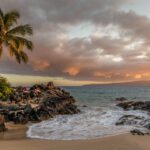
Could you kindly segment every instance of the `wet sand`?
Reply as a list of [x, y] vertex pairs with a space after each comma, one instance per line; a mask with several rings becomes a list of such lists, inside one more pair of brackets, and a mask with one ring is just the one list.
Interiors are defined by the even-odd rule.
[[9, 140], [17, 140], [26, 139], [26, 132], [28, 128], [27, 125], [16, 125], [12, 123], [5, 123], [6, 127], [8, 130], [5, 132], [1, 132], [0, 135], [0, 141]]
[[92, 140], [87, 140], [67, 141], [60, 141], [44, 140], [32, 139], [26, 138], [26, 134], [27, 126], [19, 125], [20, 126], [8, 125], [9, 129], [9, 131], [0, 134], [0, 149], [5, 150], [150, 150], [150, 136], [134, 136], [130, 134], [117, 135], [117, 136], [101, 138]]

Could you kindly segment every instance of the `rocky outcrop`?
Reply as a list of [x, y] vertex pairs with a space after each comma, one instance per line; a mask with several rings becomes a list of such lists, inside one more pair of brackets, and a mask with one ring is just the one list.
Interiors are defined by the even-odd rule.
[[124, 109], [125, 110], [131, 110], [129, 109], [135, 110], [139, 110], [146, 111], [150, 112], [150, 101], [125, 101], [127, 102], [122, 102], [117, 104], [117, 106], [118, 106]]
[[[120, 118], [116, 123], [117, 127], [118, 125], [122, 126], [126, 125], [135, 127], [135, 129], [131, 130], [131, 132], [134, 136], [136, 134], [139, 135], [143, 135], [148, 134], [149, 136], [150, 132], [150, 117], [146, 117], [146, 119], [144, 116], [140, 117], [141, 116], [136, 116], [136, 114], [134, 115], [125, 115]], [[124, 102], [120, 102], [116, 105], [122, 108], [126, 111], [133, 110], [139, 110], [143, 111], [148, 113], [146, 114], [150, 114], [150, 101], [122, 101]]]
[[116, 125], [129, 125], [136, 126], [134, 125], [138, 126], [143, 127], [147, 129], [150, 129], [150, 119], [146, 119], [145, 117], [136, 116], [132, 115], [125, 115], [121, 117], [116, 123]]
[[150, 135], [148, 134], [150, 133], [141, 131], [138, 129], [134, 129], [129, 132], [133, 135], [142, 135], [142, 136], [146, 134], [146, 135]]
[[125, 115], [121, 117], [116, 123], [116, 125], [134, 125], [141, 124], [145, 124], [146, 122], [147, 121], [147, 122], [150, 121], [150, 120], [146, 120], [145, 121], [144, 117], [140, 117], [132, 115]]
[[30, 88], [22, 87], [17, 87], [13, 88], [13, 93], [9, 97], [7, 101], [1, 101], [0, 104], [0, 115], [4, 115], [5, 122], [13, 122], [16, 124], [24, 124], [30, 121], [33, 122], [38, 122], [43, 120], [48, 119], [60, 114], [64, 115], [71, 114], [75, 114], [80, 112], [80, 111], [75, 104], [75, 99], [67, 92], [63, 90], [58, 87], [55, 87], [52, 82], [50, 82], [46, 85], [42, 84], [38, 85], [35, 85]]
[[123, 102], [123, 101], [127, 101], [128, 100], [124, 97], [123, 97], [116, 98], [116, 101]]

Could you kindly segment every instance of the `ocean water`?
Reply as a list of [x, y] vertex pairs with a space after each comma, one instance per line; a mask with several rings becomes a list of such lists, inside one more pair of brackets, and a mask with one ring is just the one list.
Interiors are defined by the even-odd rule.
[[150, 86], [138, 86], [140, 87], [132, 86], [109, 86], [104, 85], [106, 86], [97, 86], [99, 87], [94, 86], [88, 87], [90, 86], [72, 87], [63, 87], [64, 89], [68, 91], [77, 99], [77, 103], [80, 104], [94, 106], [107, 106], [115, 102], [114, 101], [114, 100], [119, 97], [124, 97], [130, 100], [150, 101]]
[[[87, 139], [91, 139], [109, 136], [120, 134], [128, 132], [132, 129], [137, 128], [143, 128], [139, 125], [135, 126], [116, 126], [115, 124], [118, 119], [124, 115], [134, 115], [144, 117], [145, 119], [149, 119], [147, 112], [141, 111], [135, 111], [131, 110], [129, 111], [125, 111], [118, 107], [116, 107], [116, 103], [115, 99], [119, 97], [125, 97], [129, 100], [139, 101], [150, 101], [150, 87], [146, 86], [139, 87], [135, 86], [130, 87], [128, 86], [104, 86], [92, 87], [85, 86], [81, 87], [61, 87], [70, 92], [72, 96], [74, 96], [77, 101], [77, 104], [81, 110], [80, 114], [73, 115], [69, 115], [57, 116], [56, 118], [39, 123], [30, 125], [26, 135], [30, 138], [48, 139], [53, 140], [74, 140]], [[82, 107], [86, 105], [88, 107]]]

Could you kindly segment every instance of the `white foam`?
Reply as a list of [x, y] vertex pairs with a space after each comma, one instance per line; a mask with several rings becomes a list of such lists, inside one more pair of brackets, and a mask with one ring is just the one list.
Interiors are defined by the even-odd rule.
[[116, 108], [112, 109], [108, 109], [102, 108], [104, 109], [98, 108], [84, 108], [84, 110], [81, 114], [73, 115], [69, 115], [58, 116], [55, 118], [51, 120], [44, 121], [40, 123], [31, 125], [28, 130], [27, 132], [27, 136], [31, 138], [47, 139], [56, 140], [72, 140], [85, 139], [89, 139], [108, 136], [119, 134], [127, 132], [133, 128], [133, 126], [116, 126], [115, 124], [118, 119], [122, 116], [126, 114], [127, 115], [135, 115], [147, 118], [148, 116], [145, 112], [137, 111], [124, 111], [121, 109]]

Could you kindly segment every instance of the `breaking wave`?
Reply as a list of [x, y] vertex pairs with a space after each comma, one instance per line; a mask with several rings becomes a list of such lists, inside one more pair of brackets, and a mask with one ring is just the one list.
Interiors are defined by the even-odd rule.
[[115, 124], [118, 120], [118, 119], [124, 115], [132, 115], [140, 117], [148, 118], [149, 117], [147, 113], [146, 112], [138, 111], [132, 111], [134, 110], [129, 111], [125, 111], [115, 106], [105, 108], [97, 107], [91, 107], [81, 108], [82, 112], [82, 113], [74, 115], [67, 115], [57, 116], [57, 117], [50, 120], [39, 122], [41, 123], [34, 124], [30, 126], [27, 132], [27, 137], [32, 138], [44, 139], [57, 140], [71, 140], [88, 139], [92, 139], [96, 138], [109, 136], [116, 135], [128, 132], [132, 129], [136, 127], [134, 126], [116, 126]]

